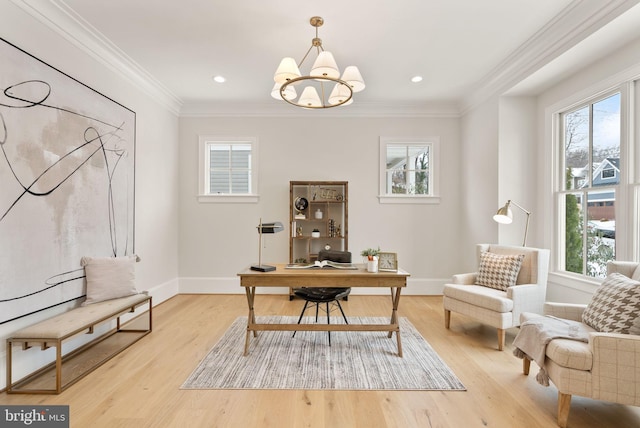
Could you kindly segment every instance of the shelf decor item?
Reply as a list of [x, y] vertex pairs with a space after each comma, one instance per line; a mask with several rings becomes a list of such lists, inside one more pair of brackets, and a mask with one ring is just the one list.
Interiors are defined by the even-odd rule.
[[309, 204], [307, 199], [303, 197], [297, 197], [295, 201], [294, 200], [294, 205], [296, 210], [295, 219], [306, 219], [306, 214], [305, 216], [304, 212], [307, 208]]

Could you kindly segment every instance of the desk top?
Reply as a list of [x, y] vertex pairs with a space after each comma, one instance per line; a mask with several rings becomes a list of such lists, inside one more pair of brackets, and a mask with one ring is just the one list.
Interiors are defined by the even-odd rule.
[[262, 286], [286, 286], [327, 287], [331, 286], [354, 287], [406, 287], [406, 278], [411, 274], [400, 269], [396, 272], [367, 272], [365, 264], [356, 264], [358, 270], [329, 268], [287, 269], [285, 264], [275, 264], [276, 270], [268, 272], [253, 271], [249, 267], [238, 273], [243, 287]]

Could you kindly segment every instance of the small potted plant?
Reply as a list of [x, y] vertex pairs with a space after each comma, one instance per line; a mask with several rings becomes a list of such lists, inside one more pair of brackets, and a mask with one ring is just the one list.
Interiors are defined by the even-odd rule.
[[380, 251], [379, 246], [377, 249], [369, 248], [361, 251], [361, 256], [367, 257], [367, 271], [372, 272], [377, 272], [378, 264], [378, 258], [377, 256]]
[[361, 256], [365, 257], [366, 256], [370, 261], [375, 259], [373, 258], [376, 256], [377, 256], [380, 250], [379, 246], [377, 249], [369, 248], [361, 251]]

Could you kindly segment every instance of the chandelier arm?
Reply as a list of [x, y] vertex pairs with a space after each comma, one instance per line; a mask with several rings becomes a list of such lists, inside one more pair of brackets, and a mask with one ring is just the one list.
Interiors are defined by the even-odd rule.
[[312, 44], [305, 54], [301, 61], [299, 62], [298, 67], [300, 68], [313, 48], [314, 47]]

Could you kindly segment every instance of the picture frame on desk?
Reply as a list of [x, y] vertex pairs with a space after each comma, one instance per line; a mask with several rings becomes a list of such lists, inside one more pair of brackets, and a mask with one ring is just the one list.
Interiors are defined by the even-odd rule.
[[397, 253], [391, 252], [378, 252], [378, 271], [394, 272], [398, 272], [398, 266]]

